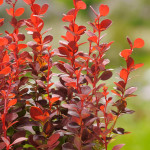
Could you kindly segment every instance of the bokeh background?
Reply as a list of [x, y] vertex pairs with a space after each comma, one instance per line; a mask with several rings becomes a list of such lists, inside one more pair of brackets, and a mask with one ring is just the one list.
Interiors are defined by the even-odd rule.
[[[136, 93], [138, 97], [128, 99], [128, 108], [132, 109], [136, 111], [133, 115], [124, 115], [118, 120], [117, 127], [124, 127], [126, 131], [130, 131], [132, 133], [125, 135], [121, 135], [116, 138], [109, 146], [109, 150], [111, 150], [114, 145], [119, 144], [125, 144], [122, 150], [150, 150], [150, 0], [84, 0], [87, 5], [87, 10], [80, 10], [77, 20], [77, 24], [85, 25], [89, 30], [90, 28], [87, 22], [89, 21], [93, 21], [94, 15], [90, 9], [90, 5], [98, 11], [98, 8], [101, 3], [108, 4], [110, 8], [110, 12], [107, 18], [111, 19], [113, 22], [112, 26], [106, 31], [107, 35], [102, 42], [108, 41], [107, 42], [111, 41], [115, 42], [107, 53], [106, 57], [110, 59], [111, 62], [108, 67], [114, 69], [114, 77], [107, 83], [113, 88], [113, 81], [118, 81], [115, 78], [120, 68], [124, 63], [123, 59], [118, 55], [121, 50], [129, 48], [126, 38], [128, 35], [132, 41], [139, 37], [145, 40], [145, 46], [141, 49], [135, 49], [133, 55], [136, 63], [145, 63], [144, 67], [141, 68], [131, 75], [133, 77], [128, 86], [133, 85], [138, 87], [138, 91]], [[49, 10], [46, 14], [44, 19], [45, 21], [45, 29], [49, 28], [53, 28], [50, 32], [54, 37], [53, 43], [53, 48], [57, 48], [59, 44], [60, 36], [65, 34], [66, 31], [63, 29], [64, 24], [61, 20], [63, 13], [68, 13], [66, 12], [74, 6], [72, 0], [37, 0], [37, 3], [47, 3], [50, 5]], [[10, 19], [5, 10], [8, 5], [4, 4], [4, 5], [0, 7], [0, 18], [4, 17], [6, 22], [4, 26], [0, 28], [0, 32], [4, 32], [6, 30], [11, 32], [12, 29], [8, 23]], [[18, 0], [18, 7], [22, 6], [26, 8], [26, 11], [22, 18], [28, 18], [30, 14], [30, 11], [28, 7], [22, 0]], [[81, 51], [88, 51], [88, 45], [84, 45], [86, 46], [81, 46]], [[81, 40], [84, 41], [88, 38], [85, 34]], [[29, 41], [31, 37], [27, 36], [26, 40]], [[25, 32], [23, 27], [21, 32]]]

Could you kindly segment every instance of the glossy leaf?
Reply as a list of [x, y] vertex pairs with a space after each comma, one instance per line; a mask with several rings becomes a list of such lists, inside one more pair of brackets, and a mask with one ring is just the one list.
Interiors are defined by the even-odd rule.
[[34, 106], [32, 106], [30, 110], [30, 114], [32, 118], [32, 119], [36, 120], [40, 120], [35, 117], [42, 115], [43, 115], [43, 111], [39, 108]]
[[134, 93], [137, 89], [136, 87], [132, 87], [128, 88], [125, 92], [125, 94], [130, 94]]
[[111, 20], [107, 19], [106, 19], [102, 21], [100, 25], [100, 28], [102, 31], [107, 29], [107, 28], [111, 26], [112, 22]]
[[53, 40], [53, 36], [49, 35], [48, 35], [44, 38], [43, 42], [44, 44], [48, 44], [49, 43]]
[[10, 107], [16, 104], [17, 103], [17, 99], [13, 99], [9, 101], [7, 106]]
[[21, 137], [17, 139], [10, 145], [13, 145], [20, 142], [27, 140], [29, 138]]
[[50, 99], [51, 104], [52, 104], [59, 100], [61, 98], [58, 97], [54, 97]]

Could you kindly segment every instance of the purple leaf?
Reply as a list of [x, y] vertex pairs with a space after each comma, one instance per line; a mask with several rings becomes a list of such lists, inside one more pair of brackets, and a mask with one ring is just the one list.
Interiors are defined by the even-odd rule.
[[104, 71], [100, 77], [101, 80], [107, 80], [112, 77], [112, 72], [110, 71], [105, 71], [105, 73]]
[[131, 87], [129, 88], [125, 91], [125, 95], [128, 94], [128, 95], [133, 93], [138, 89], [135, 87]]
[[17, 143], [21, 142], [25, 140], [27, 140], [27, 138], [23, 137], [21, 137], [17, 139], [10, 145], [13, 145]]
[[115, 146], [114, 146], [112, 150], [119, 150], [126, 144], [120, 144]]

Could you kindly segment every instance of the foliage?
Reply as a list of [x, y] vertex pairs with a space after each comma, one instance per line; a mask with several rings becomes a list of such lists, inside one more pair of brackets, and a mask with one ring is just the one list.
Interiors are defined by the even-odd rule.
[[[60, 42], [60, 47], [53, 49], [50, 44], [54, 36], [46, 34], [50, 29], [43, 31], [44, 23], [42, 19], [43, 15], [47, 12], [49, 5], [47, 4], [40, 5], [35, 3], [35, 0], [23, 0], [31, 9], [31, 15], [29, 19], [16, 19], [24, 13], [25, 8], [16, 8], [17, 0], [6, 0], [6, 3], [12, 7], [5, 11], [12, 17], [10, 24], [14, 29], [10, 34], [7, 30], [4, 35], [0, 38], [0, 115], [0, 133], [1, 137], [0, 142], [0, 149], [10, 149], [19, 150], [26, 149], [30, 150], [38, 149], [53, 150], [51, 149], [76, 150], [107, 149], [108, 144], [119, 134], [129, 134], [121, 127], [116, 128], [115, 125], [119, 117], [124, 114], [131, 114], [135, 111], [127, 109], [127, 98], [135, 96], [136, 87], [127, 87], [127, 84], [130, 79], [129, 77], [131, 72], [143, 66], [143, 64], [135, 64], [131, 55], [134, 48], [142, 48], [144, 45], [144, 41], [138, 38], [133, 42], [127, 37], [130, 48], [122, 51], [119, 55], [126, 61], [126, 66], [120, 70], [118, 82], [114, 82], [116, 87], [111, 92], [117, 95], [118, 99], [111, 97], [109, 93], [108, 88], [105, 81], [112, 77], [112, 70], [105, 67], [110, 61], [103, 57], [113, 42], [105, 43], [101, 43], [101, 40], [104, 36], [103, 32], [112, 25], [112, 21], [108, 19], [103, 19], [109, 12], [109, 7], [101, 3], [98, 14], [91, 6], [91, 8], [95, 16], [95, 21], [88, 24], [94, 29], [91, 31], [86, 29], [85, 25], [77, 25], [76, 18], [79, 10], [86, 9], [86, 4], [81, 0], [73, 0], [74, 8], [64, 15], [62, 20], [70, 24], [64, 27], [67, 31], [65, 36], [61, 37], [65, 40]], [[19, 32], [20, 28], [25, 26], [28, 34], [33, 40], [25, 44], [25, 35]], [[79, 51], [80, 47], [87, 43], [89, 44], [89, 54]], [[87, 42], [80, 43], [79, 40], [83, 34], [88, 34]], [[119, 150], [124, 144], [114, 146], [113, 150]], [[59, 56], [61, 59], [55, 62], [52, 61], [55, 56]], [[4, 18], [0, 18], [0, 26], [4, 25]], [[25, 51], [24, 48], [31, 48], [32, 52]], [[57, 68], [59, 73], [53, 72], [52, 68]], [[53, 77], [57, 78], [58, 82], [53, 81]], [[0, 0], [0, 5], [3, 5], [3, 0]]]

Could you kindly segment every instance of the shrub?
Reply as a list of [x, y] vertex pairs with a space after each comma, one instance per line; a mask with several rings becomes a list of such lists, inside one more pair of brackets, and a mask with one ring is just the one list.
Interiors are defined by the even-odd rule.
[[[109, 6], [101, 4], [99, 8], [99, 12], [97, 12], [91, 7], [92, 10], [95, 15], [95, 21], [87, 23], [92, 27], [91, 31], [86, 29], [85, 25], [78, 25], [75, 20], [80, 9], [86, 9], [86, 4], [81, 0], [73, 0], [74, 8], [62, 17], [62, 22], [68, 22], [69, 25], [63, 27], [67, 30], [65, 36], [61, 37], [65, 40], [59, 42], [60, 47], [53, 49], [50, 43], [52, 42], [54, 36], [46, 34], [50, 29], [43, 31], [44, 23], [42, 19], [43, 15], [47, 12], [49, 5], [45, 4], [41, 6], [35, 3], [35, 0], [23, 0], [30, 8], [32, 13], [29, 19], [18, 19], [24, 12], [25, 8], [16, 8], [17, 0], [6, 0], [6, 3], [11, 7], [5, 10], [11, 17], [10, 25], [14, 28], [12, 32], [5, 31], [0, 38], [0, 127], [0, 149], [7, 149], [20, 150], [24, 149], [33, 150], [37, 149], [39, 150], [46, 149], [50, 150], [54, 149], [59, 150], [76, 150], [107, 149], [108, 144], [116, 135], [129, 133], [122, 128], [116, 128], [116, 123], [119, 117], [125, 114], [131, 114], [135, 111], [127, 109], [127, 98], [135, 96], [136, 87], [128, 87], [127, 84], [130, 78], [130, 73], [144, 64], [135, 64], [131, 55], [134, 48], [142, 48], [144, 45], [144, 41], [138, 37], [133, 43], [127, 38], [130, 48], [122, 51], [119, 55], [126, 61], [126, 67], [122, 67], [119, 74], [119, 80], [115, 84], [115, 88], [111, 92], [118, 96], [117, 100], [111, 96], [105, 81], [112, 77], [112, 70], [105, 67], [110, 61], [105, 58], [105, 54], [113, 42], [106, 43], [102, 43], [101, 39], [105, 36], [101, 33], [111, 26], [112, 22], [110, 19], [103, 19], [109, 12]], [[25, 44], [25, 35], [20, 32], [20, 28], [25, 26], [28, 34], [33, 40]], [[80, 46], [85, 44], [89, 44], [89, 53], [79, 51]], [[88, 34], [87, 42], [83, 43], [79, 41], [83, 34]], [[118, 150], [125, 144], [119, 144], [112, 149]], [[0, 26], [4, 25], [4, 18], [0, 18]], [[54, 62], [53, 59], [56, 55], [61, 59]], [[54, 72], [52, 68], [57, 68], [59, 72]], [[3, 0], [0, 0], [0, 5], [3, 5]], [[26, 51], [26, 48], [32, 50], [32, 52]], [[53, 77], [57, 78], [58, 82], [54, 81]]]

